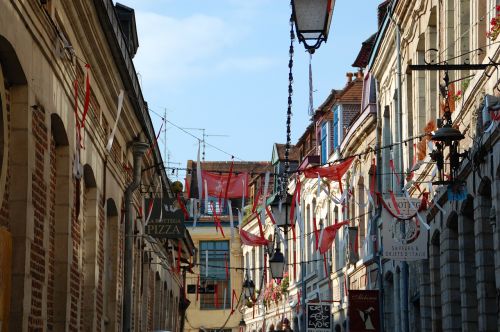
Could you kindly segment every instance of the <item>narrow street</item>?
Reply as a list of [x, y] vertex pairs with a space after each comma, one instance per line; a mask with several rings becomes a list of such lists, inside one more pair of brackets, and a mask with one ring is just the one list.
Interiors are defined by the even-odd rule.
[[500, 6], [497, 1], [311, 0], [227, 0], [209, 1], [183, 0], [0, 0], [0, 331], [231, 332], [500, 331]]

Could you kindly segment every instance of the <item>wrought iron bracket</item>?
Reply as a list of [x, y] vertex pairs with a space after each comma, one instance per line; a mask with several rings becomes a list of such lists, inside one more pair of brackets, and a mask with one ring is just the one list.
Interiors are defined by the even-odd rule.
[[468, 70], [484, 70], [490, 67], [497, 67], [500, 63], [491, 62], [486, 64], [465, 64], [467, 63], [461, 64], [425, 64], [409, 65], [409, 69], [413, 71], [435, 71]]

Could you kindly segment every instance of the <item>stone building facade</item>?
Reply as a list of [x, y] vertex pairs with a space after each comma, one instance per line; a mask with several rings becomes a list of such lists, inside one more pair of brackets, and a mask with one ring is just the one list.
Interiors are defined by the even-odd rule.
[[[335, 162], [349, 156], [358, 156], [341, 180], [344, 190], [349, 190], [346, 201], [338, 202], [341, 195], [338, 183], [301, 178], [300, 202], [305, 228], [299, 231], [295, 250], [305, 254], [298, 257], [298, 276], [289, 275], [289, 288], [285, 297], [268, 311], [246, 309], [243, 318], [251, 322], [250, 330], [257, 331], [264, 326], [260, 322], [267, 317], [275, 325], [284, 318], [290, 319], [293, 330], [299, 330], [304, 316], [302, 304], [319, 300], [332, 303], [333, 328], [348, 331], [355, 317], [348, 317], [349, 292], [353, 290], [379, 290], [380, 330], [391, 331], [495, 331], [499, 330], [500, 258], [500, 229], [498, 222], [500, 199], [500, 132], [497, 111], [500, 107], [498, 63], [500, 52], [497, 42], [499, 8], [496, 1], [431, 0], [413, 1], [388, 1], [380, 4], [378, 32], [365, 41], [353, 66], [364, 69], [360, 109], [346, 125], [334, 150], [335, 133], [326, 127], [323, 136], [322, 120], [335, 122], [334, 90], [317, 111], [314, 119], [301, 138], [309, 143], [295, 145], [299, 151], [299, 169]], [[382, 207], [375, 195], [391, 200], [391, 192], [400, 197], [406, 190], [412, 198], [423, 199], [425, 193], [429, 194], [427, 208], [421, 211], [422, 218], [429, 225], [428, 258], [406, 263], [382, 257], [382, 232], [392, 221], [382, 219]], [[466, 137], [459, 142], [460, 155], [455, 177], [460, 183], [459, 188], [438, 181], [437, 162], [430, 155], [438, 146], [429, 139], [437, 129], [437, 119], [442, 117], [446, 96], [452, 113], [451, 118], [454, 126]], [[330, 289], [322, 273], [323, 267], [316, 265], [318, 254], [314, 247], [314, 230], [311, 224], [315, 219], [318, 230], [337, 221], [347, 220], [357, 233], [357, 252], [349, 239], [349, 228], [345, 227], [338, 232], [328, 258]], [[479, 64], [484, 66], [450, 68], [429, 66], [416, 71], [411, 65]], [[245, 225], [245, 229], [258, 235], [256, 221]], [[293, 250], [289, 236], [287, 260], [289, 265]], [[290, 180], [289, 193], [294, 193], [295, 173]], [[444, 158], [445, 170], [450, 161], [446, 151]], [[447, 74], [449, 85], [443, 84]], [[422, 224], [419, 232], [427, 232]], [[305, 235], [304, 242], [297, 241]]]
[[[181, 330], [183, 276], [174, 269], [176, 257], [165, 259], [167, 247], [178, 246], [183, 260], [189, 260], [194, 247], [188, 235], [180, 242], [157, 246], [144, 237], [143, 190], [151, 184], [163, 182], [164, 195], [171, 195], [169, 178], [158, 166], [163, 163], [157, 146], [141, 153], [134, 164], [134, 142], [142, 141], [143, 150], [152, 145], [155, 135], [131, 60], [138, 46], [132, 9], [104, 0], [76, 2], [50, 0], [46, 1], [1, 1], [0, 8], [0, 107], [1, 114], [0, 239], [0, 330], [8, 331], [121, 331], [123, 321], [129, 318], [134, 331], [157, 329]], [[125, 214], [125, 193], [137, 168], [140, 182], [132, 197], [133, 206], [132, 261], [132, 289], [124, 289]], [[120, 90], [125, 90], [123, 109], [110, 151], [106, 147], [117, 113], [117, 101]], [[123, 297], [127, 292], [132, 294], [132, 317], [123, 317]], [[131, 30], [125, 36], [119, 24], [126, 24]]]
[[[464, 183], [462, 191], [466, 195], [460, 199], [452, 198], [446, 185], [436, 184], [436, 164], [430, 157], [432, 145], [425, 149], [417, 140], [396, 146], [392, 158], [389, 152], [382, 153], [382, 174], [381, 191], [398, 190], [388, 165], [389, 159], [394, 158], [396, 170], [408, 174], [417, 159], [424, 163], [416, 172], [415, 182], [430, 193], [431, 204], [426, 216], [430, 227], [429, 258], [409, 264], [408, 273], [399, 262], [385, 261], [383, 265], [383, 287], [386, 330], [417, 331], [497, 331], [500, 325], [498, 307], [500, 283], [499, 274], [499, 230], [498, 223], [500, 154], [498, 121], [491, 121], [491, 108], [496, 102], [498, 78], [496, 66], [488, 66], [480, 70], [469, 67], [447, 70], [443, 67], [412, 70], [411, 65], [424, 64], [480, 64], [497, 63], [500, 50], [491, 33], [495, 28], [492, 20], [498, 15], [497, 1], [397, 1], [387, 2], [387, 13], [377, 36], [369, 67], [377, 82], [381, 145], [391, 144], [435, 130], [436, 119], [441, 117], [444, 100], [442, 93], [445, 75], [449, 75], [448, 95], [454, 126], [466, 136], [459, 144], [459, 152], [465, 153], [460, 162], [456, 178]], [[421, 191], [414, 186], [409, 190], [414, 197], [421, 197]]]

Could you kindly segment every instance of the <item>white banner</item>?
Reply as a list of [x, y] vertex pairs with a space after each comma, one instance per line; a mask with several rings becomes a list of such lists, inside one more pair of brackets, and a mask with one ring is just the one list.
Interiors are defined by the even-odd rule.
[[[428, 231], [416, 217], [407, 220], [394, 218], [389, 211], [387, 211], [386, 207], [390, 209], [394, 214], [397, 214], [392, 200], [385, 200], [385, 207], [382, 208], [382, 233], [383, 257], [400, 261], [411, 261], [425, 259], [428, 257]], [[400, 214], [408, 216], [415, 215], [421, 203], [420, 199], [414, 198], [410, 198], [412, 205], [406, 197], [396, 197], [395, 200], [399, 210]]]

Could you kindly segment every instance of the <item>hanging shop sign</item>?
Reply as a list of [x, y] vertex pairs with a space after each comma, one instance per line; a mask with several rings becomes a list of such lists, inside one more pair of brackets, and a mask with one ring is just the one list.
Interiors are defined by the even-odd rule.
[[197, 285], [191, 284], [189, 285], [187, 285], [187, 293], [190, 294], [197, 294], [195, 293], [202, 294], [215, 294], [215, 285], [199, 285], [198, 288], [198, 292], [197, 289]]
[[421, 202], [420, 199], [403, 197], [393, 197], [389, 200], [385, 200], [383, 206], [381, 218], [382, 218], [382, 229], [383, 257], [400, 261], [411, 261], [425, 259], [428, 257], [428, 231], [422, 224], [423, 217], [418, 214]]
[[375, 332], [380, 331], [379, 314], [380, 316], [379, 307], [379, 291], [375, 290], [349, 290], [348, 298], [349, 304], [348, 310], [349, 322], [349, 331], [354, 332]]
[[181, 239], [185, 237], [184, 214], [177, 200], [173, 199], [167, 199], [153, 198], [152, 201], [146, 199], [146, 220], [145, 233], [153, 237], [158, 238]]
[[307, 332], [330, 332], [332, 329], [332, 321], [331, 308], [331, 304], [313, 303], [307, 303]]

